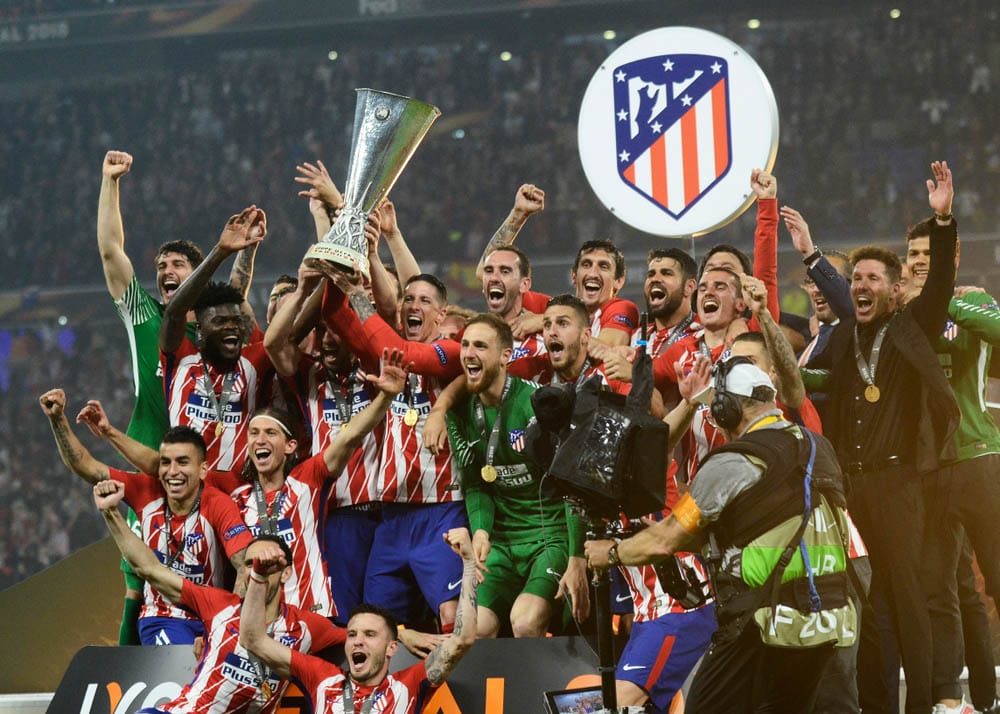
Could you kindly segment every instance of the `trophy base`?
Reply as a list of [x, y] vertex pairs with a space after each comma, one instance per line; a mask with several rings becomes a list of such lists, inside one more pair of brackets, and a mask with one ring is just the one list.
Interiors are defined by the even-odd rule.
[[370, 279], [370, 264], [367, 257], [340, 245], [325, 241], [321, 241], [310, 247], [305, 256], [303, 262], [309, 267], [319, 268], [318, 263], [323, 262], [352, 276], [358, 270], [366, 279]]

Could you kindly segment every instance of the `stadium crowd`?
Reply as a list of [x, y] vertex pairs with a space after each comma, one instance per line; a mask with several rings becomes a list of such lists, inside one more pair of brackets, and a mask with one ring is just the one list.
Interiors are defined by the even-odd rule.
[[[576, 100], [608, 48], [603, 42], [567, 38], [543, 52], [526, 39], [509, 63], [485, 40], [387, 51], [350, 47], [335, 64], [267, 54], [223, 58], [209, 71], [42, 92], [9, 103], [0, 123], [0, 173], [13, 190], [0, 198], [0, 229], [29, 239], [5, 242], [0, 274], [11, 287], [90, 282], [102, 274], [129, 337], [101, 325], [0, 332], [2, 414], [11, 435], [0, 452], [0, 574], [10, 584], [109, 528], [130, 567], [121, 641], [177, 645], [235, 626], [240, 637], [201, 654], [210, 677], [230, 651], [247, 656], [254, 674], [230, 693], [233, 711], [279, 694], [288, 674], [300, 677], [315, 698], [380, 692], [402, 702], [444, 679], [477, 636], [537, 637], [587, 621], [591, 607], [588, 570], [614, 570], [633, 625], [617, 674], [620, 701], [662, 711], [712, 641], [689, 697], [694, 711], [733, 711], [750, 704], [804, 712], [820, 697], [824, 711], [892, 711], [897, 656], [907, 675], [907, 711], [973, 712], [957, 681], [970, 650], [958, 597], [972, 570], [962, 552], [974, 549], [991, 598], [1000, 593], [995, 524], [1000, 496], [990, 477], [1000, 457], [1000, 433], [984, 405], [991, 347], [1000, 339], [1000, 312], [988, 285], [956, 287], [957, 232], [992, 230], [1000, 162], [1000, 135], [987, 117], [995, 19], [929, 47], [921, 23], [853, 23], [820, 41], [791, 22], [757, 35], [723, 27], [757, 57], [775, 86], [783, 116], [780, 164], [746, 177], [757, 205], [734, 224], [708, 237], [700, 264], [676, 246], [649, 251], [644, 279], [625, 273], [623, 250], [644, 244], [596, 205], [575, 166]], [[526, 450], [538, 383], [629, 393], [643, 344], [638, 305], [620, 297], [628, 282], [646, 303], [653, 380], [649, 412], [670, 427], [664, 510], [632, 537], [585, 542], [582, 520], [553, 492], [540, 452]], [[348, 156], [352, 88], [361, 83], [418, 96], [463, 119], [425, 142], [393, 197], [366, 226], [369, 249], [343, 270], [298, 259], [343, 207], [335, 184]], [[396, 622], [440, 632], [404, 643], [428, 659], [393, 680], [384, 661], [367, 651], [335, 673], [302, 654], [338, 639], [357, 640], [357, 623], [372, 616], [394, 641]], [[425, 269], [458, 259], [476, 263], [484, 299], [450, 315], [447, 285]], [[793, 246], [813, 317], [784, 315], [778, 281], [778, 241]], [[713, 582], [713, 597], [690, 604], [652, 563], [666, 560]], [[569, 294], [530, 283], [530, 258], [563, 256], [573, 284]], [[991, 662], [970, 693], [977, 710], [996, 710], [996, 685]], [[267, 304], [246, 300], [253, 273], [291, 274], [275, 281]], [[292, 606], [281, 646], [271, 637], [278, 592]], [[100, 517], [68, 482], [67, 467], [93, 486]], [[828, 246], [873, 236], [886, 245], [840, 254]], [[37, 440], [38, 398], [56, 443]], [[122, 500], [134, 510], [136, 539], [117, 511]], [[180, 697], [197, 698], [210, 686], [196, 677]], [[201, 587], [235, 581], [236, 596]], [[883, 119], [887, 102], [909, 121]], [[855, 82], [872, 70], [891, 81]], [[737, 504], [767, 519], [734, 516]], [[107, 359], [128, 344], [132, 359]]]

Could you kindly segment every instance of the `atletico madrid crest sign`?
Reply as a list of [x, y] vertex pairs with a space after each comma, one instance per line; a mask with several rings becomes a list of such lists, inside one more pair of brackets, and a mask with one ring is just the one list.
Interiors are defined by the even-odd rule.
[[593, 77], [582, 103], [579, 126], [579, 148], [584, 170], [599, 199], [621, 219], [641, 230], [663, 236], [700, 235], [734, 220], [753, 201], [749, 175], [754, 168], [771, 169], [776, 154], [778, 133], [776, 104], [768, 82], [754, 61], [740, 48], [725, 38], [704, 30], [678, 27], [657, 29], [630, 40], [612, 54]]

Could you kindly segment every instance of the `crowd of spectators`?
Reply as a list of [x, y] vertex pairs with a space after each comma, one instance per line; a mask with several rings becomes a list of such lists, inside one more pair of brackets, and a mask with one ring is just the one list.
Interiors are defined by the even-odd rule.
[[[251, 201], [268, 210], [269, 234], [256, 268], [265, 275], [292, 271], [312, 231], [309, 215], [292, 179], [296, 163], [321, 158], [340, 184], [347, 167], [356, 86], [369, 86], [407, 94], [438, 105], [445, 114], [414, 158], [393, 194], [402, 230], [418, 258], [439, 264], [476, 258], [508, 208], [513, 190], [527, 180], [545, 188], [547, 210], [531, 222], [531, 257], [568, 256], [585, 239], [611, 236], [627, 252], [644, 252], [652, 240], [624, 226], [599, 204], [587, 184], [577, 158], [576, 123], [580, 100], [593, 72], [614, 47], [645, 28], [633, 20], [613, 41], [537, 28], [513, 43], [473, 35], [392, 48], [344, 43], [335, 62], [320, 47], [221, 53], [199, 67], [53, 86], [21, 88], [0, 98], [0, 275], [4, 289], [102, 283], [94, 230], [101, 161], [107, 149], [128, 150], [136, 162], [122, 186], [127, 247], [141, 277], [150, 278], [157, 245], [182, 237], [208, 247], [227, 217]], [[910, 10], [897, 21], [876, 10], [856, 16], [766, 23], [755, 31], [736, 19], [701, 23], [742, 45], [757, 59], [773, 86], [781, 115], [781, 144], [775, 171], [781, 182], [780, 200], [801, 209], [822, 245], [878, 239], [899, 243], [905, 227], [927, 213], [920, 186], [930, 157], [945, 157], [961, 171], [958, 215], [964, 233], [994, 232], [1000, 207], [1000, 128], [993, 119], [993, 76], [1000, 76], [1000, 20], [996, 11], [975, 0], [960, 0], [943, 12]], [[108, 324], [74, 327], [74, 341], [35, 327], [0, 335], [12, 348], [0, 360], [0, 433], [0, 588], [18, 581], [101, 534], [81, 487], [60, 463], [34, 399], [49, 386], [65, 386], [73, 404], [98, 396], [122, 425], [129, 413], [131, 383], [122, 330], [107, 305]], [[712, 238], [749, 249], [753, 215], [748, 214]], [[24, 14], [96, 3], [79, 0], [14, 3]], [[33, 528], [20, 525], [32, 513]]]

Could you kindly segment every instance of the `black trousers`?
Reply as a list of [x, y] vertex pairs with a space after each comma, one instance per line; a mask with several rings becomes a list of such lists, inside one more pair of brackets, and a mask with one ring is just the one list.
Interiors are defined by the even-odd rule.
[[[906, 679], [906, 711], [926, 713], [933, 707], [931, 687], [932, 673], [931, 629], [924, 578], [928, 576], [922, 552], [924, 533], [925, 513], [923, 480], [908, 466], [893, 466], [885, 469], [848, 475], [848, 508], [868, 549], [872, 571], [872, 599], [886, 602], [890, 626], [899, 646]], [[872, 652], [875, 645], [870, 637], [862, 637], [858, 658], [859, 687], [878, 689], [893, 680], [892, 673], [884, 671], [882, 652]]]
[[937, 699], [961, 697], [959, 676], [963, 663], [967, 662], [970, 670], [970, 691], [978, 709], [991, 705], [996, 693], [996, 680], [985, 609], [976, 590], [972, 566], [972, 550], [976, 554], [988, 594], [997, 602], [1000, 595], [1000, 491], [1000, 455], [989, 455], [950, 465], [929, 476], [927, 484], [928, 524], [926, 543], [928, 566], [935, 575], [927, 579], [934, 652], [933, 694]]
[[724, 644], [713, 643], [703, 658], [695, 675], [685, 705], [686, 714], [752, 714], [770, 712], [777, 714], [811, 713], [820, 680], [835, 652], [833, 645], [804, 649], [770, 647], [763, 644], [758, 627], [751, 621], [736, 639]]

